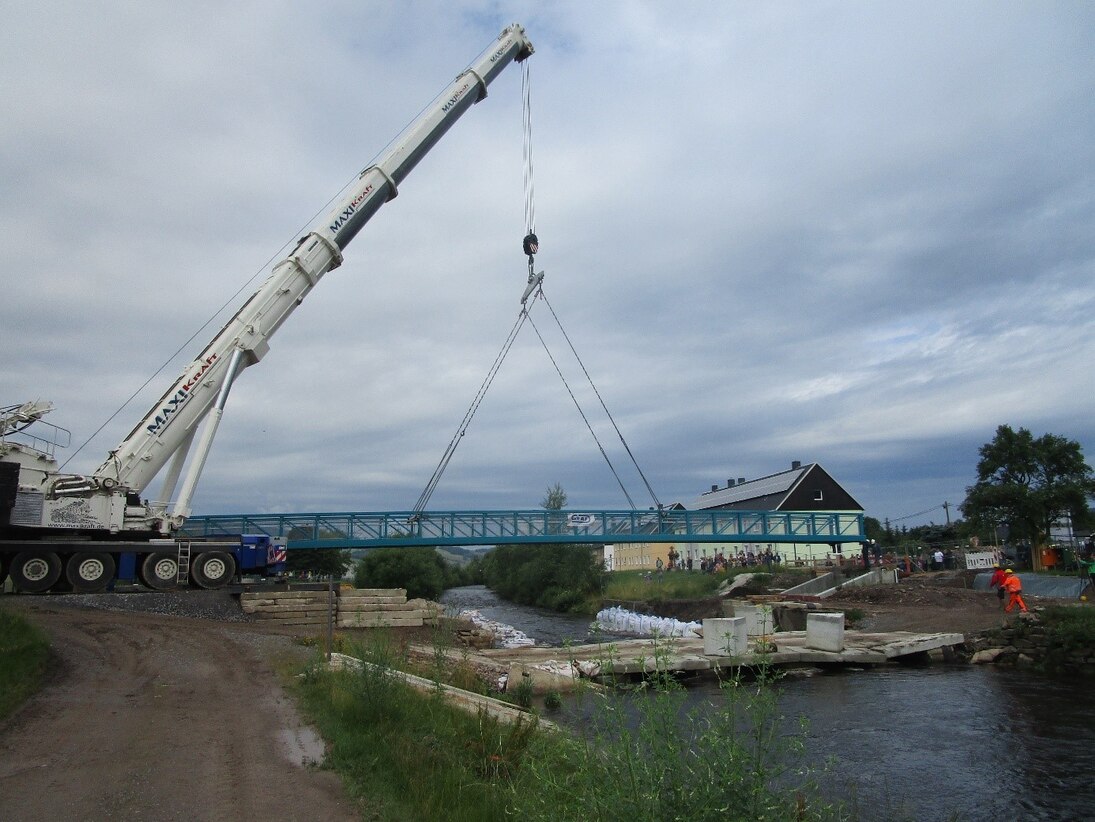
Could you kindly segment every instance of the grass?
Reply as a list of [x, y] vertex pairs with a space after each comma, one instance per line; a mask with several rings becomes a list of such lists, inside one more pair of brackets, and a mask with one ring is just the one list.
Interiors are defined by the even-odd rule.
[[[473, 716], [446, 705], [440, 694], [417, 693], [382, 669], [366, 668], [361, 672], [330, 672], [318, 664], [310, 666], [294, 687], [305, 710], [329, 745], [326, 764], [340, 773], [350, 795], [361, 801], [366, 820], [466, 820], [473, 822], [505, 819], [511, 791], [520, 779], [521, 764], [537, 735], [534, 722], [506, 725], [483, 715]], [[388, 669], [401, 663], [391, 643], [381, 640], [353, 654]]]
[[48, 640], [40, 631], [24, 619], [0, 608], [0, 720], [7, 718], [31, 695], [39, 689], [44, 679], [48, 657]]
[[[546, 731], [532, 721], [509, 726], [481, 715], [471, 715], [446, 705], [440, 694], [415, 692], [381, 668], [331, 672], [317, 660], [293, 685], [303, 708], [328, 743], [325, 765], [339, 772], [350, 795], [360, 800], [366, 820], [552, 820], [598, 820], [602, 822], [675, 819], [702, 820], [812, 820], [844, 818], [839, 811], [825, 805], [808, 782], [796, 776], [802, 746], [778, 733], [775, 691], [766, 683], [727, 683], [725, 705], [682, 719], [683, 695], [670, 676], [651, 678], [640, 690], [596, 691], [585, 695], [587, 716], [581, 735]], [[402, 667], [406, 661], [392, 642], [380, 639], [354, 653], [378, 666]]]
[[603, 598], [611, 600], [634, 601], [655, 601], [681, 599], [699, 599], [715, 596], [720, 585], [742, 573], [757, 574], [760, 583], [770, 579], [771, 575], [755, 567], [735, 568], [715, 574], [681, 571], [663, 572], [617, 571], [610, 574]]

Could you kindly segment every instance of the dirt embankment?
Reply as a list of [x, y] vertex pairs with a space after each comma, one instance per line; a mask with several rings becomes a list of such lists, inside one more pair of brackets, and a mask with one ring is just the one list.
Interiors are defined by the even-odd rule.
[[60, 606], [56, 597], [4, 597], [3, 606], [23, 614], [50, 636], [53, 659], [48, 685], [0, 728], [0, 794], [5, 819], [153, 820], [348, 820], [361, 818], [333, 773], [302, 764], [308, 758], [319, 761], [323, 753], [279, 684], [272, 661], [282, 654], [300, 653], [300, 647], [257, 624]]
[[[904, 579], [898, 584], [846, 588], [819, 603], [826, 610], [843, 610], [863, 617], [850, 627], [870, 631], [953, 632], [969, 634], [997, 626], [1002, 622], [1002, 603], [993, 593], [971, 590], [975, 572], [958, 572], [921, 573]], [[687, 621], [724, 616], [723, 601], [719, 596], [693, 600], [669, 600], [647, 603], [612, 602], [628, 609]], [[781, 587], [781, 583], [792, 585], [802, 581], [801, 577], [791, 575], [785, 579], [776, 577], [769, 584], [769, 593]]]
[[896, 584], [845, 588], [825, 600], [825, 605], [850, 611], [854, 609], [864, 613], [863, 618], [855, 625], [856, 629], [875, 631], [907, 631], [927, 633], [948, 632], [970, 634], [1001, 625], [1003, 618], [1003, 605], [994, 592], [974, 591], [971, 586], [974, 572], [939, 572], [913, 575]]

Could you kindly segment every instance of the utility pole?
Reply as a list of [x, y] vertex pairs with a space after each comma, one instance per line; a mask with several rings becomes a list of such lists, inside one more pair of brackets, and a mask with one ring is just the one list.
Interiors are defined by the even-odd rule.
[[946, 525], [949, 527], [951, 523], [950, 519], [949, 510], [949, 502], [945, 501], [944, 500], [943, 507], [945, 511], [946, 519]]

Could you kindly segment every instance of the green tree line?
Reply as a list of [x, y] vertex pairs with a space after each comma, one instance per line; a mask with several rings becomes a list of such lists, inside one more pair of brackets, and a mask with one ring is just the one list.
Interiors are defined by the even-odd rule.
[[499, 545], [488, 552], [479, 563], [479, 570], [484, 583], [503, 598], [522, 604], [560, 611], [579, 611], [588, 609], [589, 599], [600, 596], [606, 584], [606, 575], [599, 552], [585, 544], [548, 544], [544, 545]]

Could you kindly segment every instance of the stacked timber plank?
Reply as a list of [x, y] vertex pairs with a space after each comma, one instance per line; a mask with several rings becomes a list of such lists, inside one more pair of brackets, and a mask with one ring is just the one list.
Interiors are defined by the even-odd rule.
[[241, 607], [244, 613], [252, 614], [263, 620], [271, 620], [281, 625], [317, 625], [326, 624], [328, 608], [328, 593], [324, 591], [291, 591], [249, 592], [240, 594]]
[[424, 611], [415, 603], [407, 603], [406, 589], [347, 589], [339, 592], [337, 625], [341, 628], [410, 627], [421, 627], [424, 623]]

